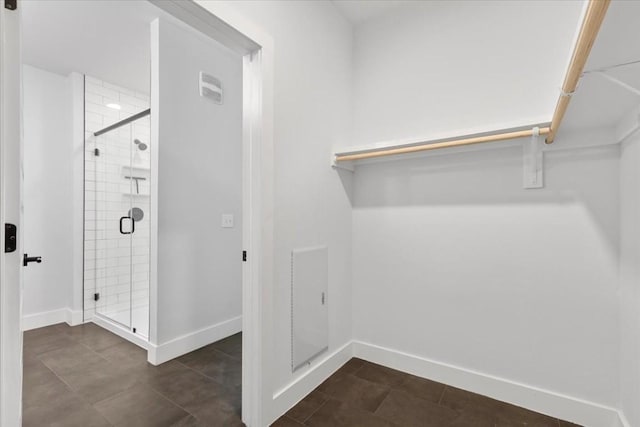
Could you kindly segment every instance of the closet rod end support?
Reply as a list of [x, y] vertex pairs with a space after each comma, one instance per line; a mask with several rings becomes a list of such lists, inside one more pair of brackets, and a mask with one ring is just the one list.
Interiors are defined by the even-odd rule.
[[353, 173], [355, 172], [355, 167], [354, 167], [352, 162], [344, 162], [340, 163], [336, 161], [335, 156], [334, 156], [331, 161], [331, 165], [332, 169], [337, 170], [342, 170], [347, 171]]

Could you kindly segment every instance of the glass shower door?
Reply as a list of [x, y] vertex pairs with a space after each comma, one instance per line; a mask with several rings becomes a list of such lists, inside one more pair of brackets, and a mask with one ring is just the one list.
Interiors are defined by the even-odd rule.
[[87, 135], [85, 156], [85, 290], [90, 289], [92, 293], [85, 294], [85, 309], [93, 307], [94, 311], [85, 311], [85, 315], [98, 317], [105, 321], [115, 323], [148, 340], [149, 330], [150, 185], [151, 174], [150, 139], [150, 110], [146, 109], [123, 119], [117, 123]]
[[97, 156], [96, 163], [97, 178], [96, 183], [96, 221], [98, 225], [96, 246], [104, 248], [96, 252], [96, 313], [129, 329], [132, 328], [132, 242], [137, 227], [132, 215], [132, 196], [137, 182], [132, 178], [131, 169], [133, 154], [132, 124], [127, 124], [96, 137]]
[[132, 153], [127, 171], [131, 181], [131, 189], [129, 198], [131, 202], [129, 214], [135, 226], [135, 231], [131, 236], [131, 312], [132, 332], [147, 338], [149, 333], [149, 291], [150, 235], [150, 167], [151, 163], [150, 154], [150, 117], [146, 116], [132, 122]]

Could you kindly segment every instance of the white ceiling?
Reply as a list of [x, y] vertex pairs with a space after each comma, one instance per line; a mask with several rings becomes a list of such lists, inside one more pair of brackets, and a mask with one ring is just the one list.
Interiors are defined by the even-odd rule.
[[[622, 116], [640, 103], [640, 97], [596, 74], [587, 74], [581, 79], [578, 89], [574, 95], [562, 126], [564, 130], [614, 126]], [[631, 61], [640, 60], [640, 43], [634, 42], [640, 39], [640, 1], [613, 0], [591, 54], [585, 70], [591, 70]], [[337, 8], [355, 25], [361, 24], [402, 8], [414, 7], [424, 2], [397, 0], [332, 0]], [[611, 75], [640, 90], [640, 64], [610, 70]]]
[[137, 0], [96, 0], [88, 1], [66, 0], [30, 0], [22, 2], [23, 32], [23, 62], [44, 69], [64, 75], [74, 71], [94, 76], [112, 83], [142, 92], [148, 93], [150, 88], [150, 34], [149, 23], [158, 16], [166, 16], [163, 12], [147, 1]]
[[[30, 0], [22, 2], [23, 30], [23, 59], [25, 63], [64, 75], [74, 71], [94, 76], [112, 83], [143, 92], [149, 92], [150, 67], [150, 40], [149, 23], [158, 16], [169, 16], [145, 0]], [[583, 77], [570, 105], [562, 127], [567, 129], [597, 127], [613, 125], [622, 115], [639, 104], [640, 98], [598, 75], [590, 74]], [[632, 42], [640, 39], [640, 1], [613, 0], [589, 59], [586, 69], [594, 69], [640, 59], [640, 43]], [[360, 24], [398, 8], [409, 7], [419, 2], [400, 0], [359, 1], [355, 0], [332, 0], [337, 7], [353, 24]], [[640, 90], [640, 64], [614, 70], [610, 73]]]
[[397, 8], [410, 6], [416, 4], [416, 0], [333, 0], [333, 2], [343, 15], [354, 24], [359, 24], [377, 17]]
[[[622, 116], [640, 103], [640, 97], [597, 74], [586, 74], [582, 78], [569, 106], [563, 126], [566, 129], [589, 128], [615, 125]], [[632, 61], [640, 59], [640, 24], [640, 2], [632, 1], [614, 0], [610, 6], [587, 63], [585, 70], [591, 70]], [[609, 74], [636, 88], [640, 89], [640, 63], [611, 70]]]

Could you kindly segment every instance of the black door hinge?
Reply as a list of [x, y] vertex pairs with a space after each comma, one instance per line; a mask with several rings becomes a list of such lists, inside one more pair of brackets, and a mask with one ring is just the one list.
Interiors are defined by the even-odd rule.
[[94, 293], [94, 301], [98, 301], [100, 298], [100, 294], [98, 293]]
[[242, 256], [243, 263], [244, 262], [248, 261], [247, 260], [247, 251], [243, 251]]
[[17, 8], [17, 0], [5, 0], [5, 8], [11, 10], [16, 10]]

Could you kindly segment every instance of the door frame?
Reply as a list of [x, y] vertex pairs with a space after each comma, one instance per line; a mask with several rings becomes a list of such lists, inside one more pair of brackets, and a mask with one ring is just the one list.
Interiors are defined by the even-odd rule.
[[[22, 251], [22, 124], [20, 28], [20, 8], [13, 10], [5, 9], [4, 0], [0, 6], [0, 239], [3, 243], [0, 255], [0, 425], [10, 427], [19, 426], [21, 421], [22, 357], [22, 336], [21, 323], [22, 301], [22, 267], [21, 262]], [[5, 223], [11, 223], [17, 226], [17, 247], [13, 253], [4, 253]]]
[[[247, 20], [225, 2], [169, 0], [147, 0], [166, 12], [242, 56], [243, 60], [243, 145], [242, 200], [243, 247], [247, 254], [242, 273], [242, 420], [249, 427], [270, 425], [276, 415], [273, 406], [273, 385], [271, 375], [272, 340], [273, 250], [273, 76], [273, 39], [260, 28]], [[152, 251], [152, 282], [155, 275], [153, 271], [154, 247]]]
[[[243, 246], [248, 253], [247, 262], [243, 263], [243, 305], [242, 418], [248, 427], [267, 425], [274, 420], [271, 371], [272, 348], [273, 238], [273, 42], [270, 36], [232, 9], [228, 4], [217, 2], [171, 0], [167, 1], [149, 0], [158, 7], [243, 56]], [[0, 235], [4, 240], [4, 222], [20, 223], [22, 158], [21, 109], [20, 8], [16, 11], [0, 10], [0, 67], [2, 74], [0, 85], [0, 115], [1, 119], [0, 154], [3, 160], [0, 164], [0, 226]], [[20, 425], [22, 392], [22, 347], [21, 314], [22, 282], [19, 258], [23, 252], [19, 241], [16, 253], [0, 257], [0, 425], [11, 427]], [[7, 153], [12, 159], [19, 155], [19, 163], [5, 162]], [[7, 210], [7, 199], [11, 204]]]

